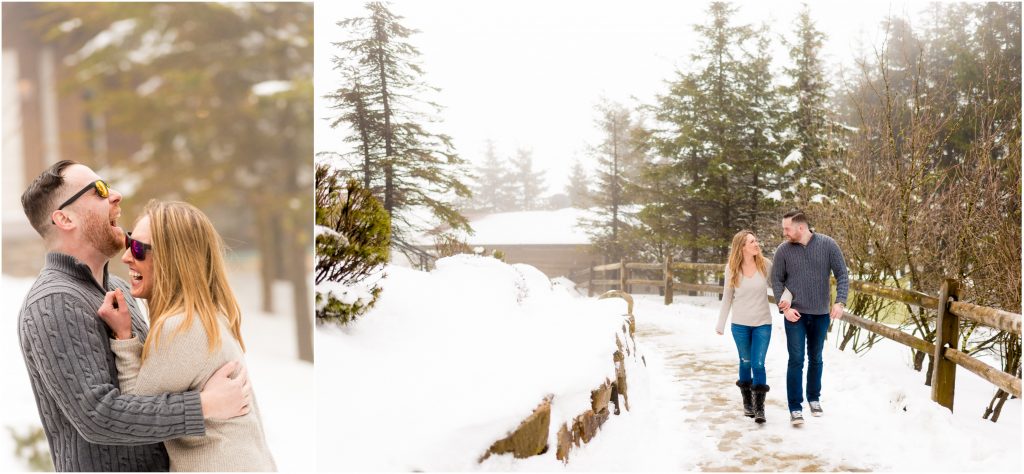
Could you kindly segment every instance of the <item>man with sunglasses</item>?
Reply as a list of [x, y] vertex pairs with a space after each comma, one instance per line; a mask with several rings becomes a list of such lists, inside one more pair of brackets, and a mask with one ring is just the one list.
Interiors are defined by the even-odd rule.
[[21, 347], [55, 468], [59, 471], [168, 471], [169, 463], [162, 441], [185, 436], [202, 436], [205, 432], [205, 418], [225, 419], [247, 414], [250, 387], [243, 367], [235, 378], [229, 377], [240, 365], [236, 362], [228, 363], [214, 374], [201, 392], [169, 393], [156, 396], [123, 395], [119, 389], [114, 355], [110, 349], [110, 338], [114, 337], [96, 314], [107, 292], [120, 288], [132, 317], [132, 333], [144, 340], [148, 330], [137, 302], [131, 296], [127, 282], [107, 273], [107, 261], [128, 245], [136, 252], [145, 253], [144, 243], [131, 240], [118, 225], [121, 196], [86, 166], [67, 160], [54, 164], [35, 179], [22, 196], [22, 204], [29, 221], [44, 240], [48, 251], [45, 265], [23, 304], [18, 325]]

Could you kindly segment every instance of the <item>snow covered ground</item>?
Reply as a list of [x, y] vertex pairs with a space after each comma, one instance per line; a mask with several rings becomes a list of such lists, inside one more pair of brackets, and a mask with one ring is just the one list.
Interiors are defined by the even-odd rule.
[[[254, 389], [260, 404], [269, 447], [281, 472], [315, 470], [314, 441], [317, 410], [314, 401], [314, 378], [313, 365], [297, 359], [294, 317], [289, 313], [291, 293], [287, 283], [279, 283], [274, 287], [276, 314], [260, 312], [259, 283], [257, 275], [238, 270], [230, 272], [231, 280], [243, 312], [242, 332], [247, 348], [246, 359]], [[40, 426], [38, 414], [19, 347], [16, 325], [17, 314], [33, 279], [14, 278], [5, 275], [0, 278], [3, 306], [7, 321], [0, 334], [0, 377], [5, 381], [0, 397], [0, 427], [10, 427], [23, 434], [32, 426]], [[0, 429], [0, 472], [23, 471], [28, 469], [21, 459], [14, 457], [14, 443], [6, 429]]]
[[781, 320], [775, 321], [767, 359], [769, 392], [766, 406], [767, 424], [759, 427], [741, 414], [739, 391], [733, 384], [736, 379], [736, 350], [730, 336], [713, 333], [719, 306], [717, 297], [678, 297], [672, 306], [665, 306], [659, 296], [637, 296], [637, 342], [647, 359], [651, 383], [649, 404], [629, 417], [612, 418], [595, 440], [567, 468], [571, 470], [609, 469], [614, 470], [839, 471], [1019, 471], [1021, 467], [1021, 400], [1008, 400], [998, 424], [980, 418], [994, 390], [987, 382], [962, 369], [958, 370], [954, 415], [930, 400], [930, 387], [923, 385], [923, 374], [911, 370], [910, 352], [892, 341], [882, 341], [864, 355], [838, 351], [831, 333], [825, 349], [822, 399], [825, 415], [817, 419], [809, 416], [801, 429], [789, 426], [785, 399], [786, 347]]
[[[477, 459], [529, 415], [545, 396], [552, 393], [552, 436], [560, 424], [590, 408], [590, 393], [607, 378], [614, 379], [615, 334], [622, 327], [626, 304], [621, 300], [588, 300], [577, 297], [561, 284], [553, 285], [541, 272], [527, 265], [508, 265], [492, 258], [463, 255], [438, 260], [436, 269], [429, 273], [394, 266], [387, 267], [383, 295], [371, 312], [346, 329], [320, 328], [317, 335], [318, 402], [320, 409], [318, 431], [318, 468], [325, 470], [479, 470]], [[504, 470], [507, 456], [491, 457], [485, 465]], [[553, 435], [547, 456], [554, 459]]]
[[[623, 302], [616, 300], [595, 301], [558, 288], [538, 300], [515, 303], [515, 274], [485, 259], [442, 260], [431, 274], [391, 266], [380, 305], [351, 328], [318, 330], [318, 404], [339, 408], [321, 411], [317, 445], [321, 470], [684, 471], [1015, 471], [1021, 470], [1021, 400], [1008, 400], [998, 424], [979, 417], [995, 389], [964, 369], [958, 372], [955, 414], [932, 402], [922, 374], [911, 369], [910, 351], [891, 341], [881, 341], [867, 354], [837, 351], [832, 335], [826, 345], [822, 401], [826, 415], [808, 419], [802, 428], [790, 427], [785, 401], [786, 348], [781, 319], [775, 322], [768, 357], [768, 423], [760, 427], [742, 415], [736, 380], [736, 355], [731, 336], [713, 333], [719, 305], [716, 297], [677, 297], [674, 305], [664, 306], [659, 296], [636, 296], [637, 343], [647, 368], [629, 372], [631, 411], [610, 418], [592, 442], [573, 452], [568, 466], [555, 459], [553, 436], [549, 452], [525, 460], [495, 455], [479, 465], [475, 458], [531, 411], [545, 391], [574, 393], [610, 368], [601, 357], [583, 355], [602, 352], [601, 335], [615, 324]], [[531, 291], [545, 284], [539, 278], [525, 286]], [[580, 408], [582, 399], [558, 415]]]

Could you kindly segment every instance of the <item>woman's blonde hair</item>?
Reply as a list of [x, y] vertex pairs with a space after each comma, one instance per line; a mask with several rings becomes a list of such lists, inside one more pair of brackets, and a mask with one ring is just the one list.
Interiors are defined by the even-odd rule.
[[[752, 231], [744, 229], [736, 233], [732, 240], [727, 267], [731, 274], [730, 281], [726, 284], [734, 288], [739, 286], [742, 271], [740, 267], [743, 261], [743, 255], [742, 250], [748, 235], [755, 235]], [[765, 257], [760, 252], [754, 256], [754, 261], [757, 269], [767, 278], [767, 266]]]
[[151, 328], [143, 349], [143, 360], [155, 347], [167, 316], [184, 313], [184, 320], [174, 335], [188, 328], [198, 318], [206, 332], [211, 353], [221, 345], [221, 335], [217, 318], [221, 314], [226, 315], [231, 334], [245, 351], [240, 331], [240, 308], [227, 280], [224, 259], [224, 247], [221, 238], [206, 215], [196, 207], [184, 202], [150, 200], [144, 211], [150, 219], [152, 246], [149, 257], [153, 259], [153, 290], [148, 302]]

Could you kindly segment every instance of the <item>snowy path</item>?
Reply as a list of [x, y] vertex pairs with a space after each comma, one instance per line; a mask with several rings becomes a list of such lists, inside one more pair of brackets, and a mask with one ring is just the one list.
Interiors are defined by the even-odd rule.
[[[734, 388], [736, 364], [731, 354], [699, 352], [692, 349], [676, 334], [652, 324], [638, 324], [636, 336], [647, 351], [657, 351], [665, 362], [665, 367], [673, 378], [673, 387], [678, 390], [680, 407], [685, 414], [684, 420], [691, 429], [706, 432], [711, 439], [717, 438], [714, 453], [698, 463], [696, 468], [703, 472], [768, 471], [869, 471], [856, 465], [846, 464], [835, 465], [810, 450], [798, 450], [792, 453], [778, 453], [775, 448], [786, 440], [772, 429], [772, 425], [758, 426], [741, 414], [738, 389]], [[774, 425], [787, 423], [785, 400], [776, 393], [766, 400], [766, 409], [772, 416]]]
[[774, 323], [766, 364], [769, 392], [766, 402], [767, 423], [759, 426], [743, 415], [736, 380], [737, 357], [731, 336], [713, 333], [720, 303], [713, 297], [683, 297], [666, 307], [659, 297], [639, 295], [635, 309], [638, 346], [648, 359], [650, 394], [646, 397], [653, 414], [636, 413], [649, 422], [641, 437], [634, 427], [616, 426], [615, 418], [605, 427], [613, 439], [625, 440], [627, 430], [650, 446], [659, 446], [662, 452], [644, 450], [636, 456], [660, 456], [659, 467], [710, 472], [723, 471], [822, 471], [961, 470], [965, 471], [1018, 470], [1021, 466], [1021, 416], [1019, 399], [1007, 404], [999, 424], [982, 420], [980, 415], [993, 392], [991, 386], [972, 374], [958, 370], [955, 415], [930, 401], [930, 388], [922, 384], [923, 375], [910, 369], [910, 351], [892, 342], [882, 342], [863, 355], [837, 350], [832, 333], [825, 345], [822, 402], [826, 413], [819, 419], [808, 415], [803, 427], [791, 427], [786, 406], [785, 381], [787, 355], [784, 331], [779, 320]]

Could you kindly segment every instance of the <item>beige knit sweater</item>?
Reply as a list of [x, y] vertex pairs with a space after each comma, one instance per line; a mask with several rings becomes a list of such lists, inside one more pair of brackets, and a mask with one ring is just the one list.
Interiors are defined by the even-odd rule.
[[[772, 310], [767, 300], [768, 291], [771, 287], [765, 275], [756, 271], [754, 275], [750, 277], [740, 274], [739, 287], [731, 287], [729, 283], [732, 277], [731, 271], [727, 268], [725, 272], [725, 284], [718, 322], [715, 330], [723, 333], [730, 310], [732, 311], [732, 321], [736, 324], [755, 327], [772, 323]], [[781, 300], [792, 301], [793, 297], [788, 288], [785, 287]], [[771, 275], [772, 266], [770, 262], [766, 262], [768, 275]]]
[[[233, 360], [243, 361], [243, 350], [231, 334], [226, 317], [219, 317], [221, 346], [210, 353], [206, 332], [198, 318], [185, 330], [175, 335], [185, 318], [180, 314], [167, 317], [156, 344], [143, 362], [141, 357], [144, 344], [136, 337], [125, 340], [111, 340], [111, 349], [115, 353], [120, 387], [124, 393], [146, 395], [201, 390], [213, 373], [224, 364]], [[266, 443], [258, 407], [254, 392], [252, 408], [248, 414], [227, 420], [206, 419], [206, 436], [187, 436], [165, 441], [172, 471], [276, 471], [276, 466]], [[148, 337], [158, 337], [153, 332]]]

